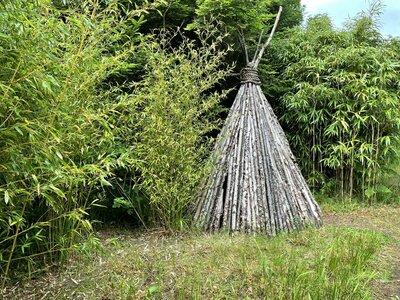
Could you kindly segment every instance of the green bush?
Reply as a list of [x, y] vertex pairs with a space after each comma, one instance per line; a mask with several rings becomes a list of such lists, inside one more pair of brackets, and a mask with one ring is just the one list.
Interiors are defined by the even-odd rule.
[[[132, 136], [130, 151], [132, 155], [132, 165], [136, 171], [135, 186], [148, 198], [156, 223], [172, 229], [182, 228], [188, 219], [187, 210], [193, 202], [198, 184], [204, 173], [206, 160], [212, 140], [209, 136], [211, 131], [217, 129], [221, 122], [218, 116], [220, 100], [227, 92], [211, 92], [215, 87], [229, 72], [229, 67], [223, 66], [225, 51], [218, 50], [223, 37], [215, 38], [216, 34], [215, 29], [210, 29], [198, 35], [198, 43], [181, 36], [163, 34], [149, 45], [145, 79], [133, 94], [127, 96], [127, 102], [123, 102], [114, 109], [122, 112], [131, 110], [124, 126], [118, 127], [127, 131], [121, 136]], [[179, 46], [172, 48], [170, 45], [173, 38], [180, 38]]]
[[0, 270], [6, 279], [12, 265], [14, 271], [20, 266], [33, 272], [36, 261], [44, 259], [48, 262], [56, 261], [76, 245], [76, 241], [91, 231], [91, 225], [87, 218], [87, 210], [97, 203], [92, 192], [109, 184], [108, 179], [113, 173], [113, 168], [124, 163], [120, 155], [113, 147], [114, 137], [108, 119], [108, 114], [114, 102], [113, 96], [120, 88], [116, 86], [112, 87], [106, 83], [109, 78], [131, 67], [127, 62], [135, 51], [134, 43], [128, 39], [141, 23], [141, 19], [137, 16], [139, 11], [125, 12], [126, 16], [123, 20], [115, 2], [101, 7], [94, 1], [86, 1], [77, 9], [59, 10], [48, 1], [6, 1], [1, 4], [0, 17], [0, 125]]
[[[86, 1], [78, 5], [58, 8], [46, 0], [25, 5], [24, 1], [3, 3], [5, 9], [0, 12], [0, 62], [3, 67], [0, 72], [0, 267], [5, 281], [11, 270], [37, 271], [43, 262], [58, 262], [72, 250], [88, 246], [79, 242], [86, 240], [92, 229], [89, 209], [98, 206], [100, 200], [105, 200], [139, 218], [144, 225], [153, 222], [168, 228], [182, 227], [203, 171], [211, 142], [208, 134], [220, 125], [218, 117], [219, 102], [225, 92], [211, 92], [231, 69], [222, 64], [226, 52], [219, 50], [222, 40], [214, 29], [200, 33], [196, 43], [186, 38], [178, 32], [174, 35], [162, 34], [157, 39], [149, 40], [137, 33], [143, 21], [140, 10], [120, 12], [118, 2], [98, 5], [96, 1]], [[145, 77], [139, 84], [127, 79], [135, 75], [138, 65], [142, 60]]]

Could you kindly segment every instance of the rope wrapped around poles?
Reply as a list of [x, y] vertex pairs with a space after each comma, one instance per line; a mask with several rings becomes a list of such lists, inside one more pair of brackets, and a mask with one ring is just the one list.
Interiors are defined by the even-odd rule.
[[247, 83], [253, 83], [260, 86], [261, 82], [259, 78], [257, 69], [253, 68], [255, 67], [250, 67], [248, 66], [244, 68], [243, 68], [240, 73], [240, 79], [242, 84]]

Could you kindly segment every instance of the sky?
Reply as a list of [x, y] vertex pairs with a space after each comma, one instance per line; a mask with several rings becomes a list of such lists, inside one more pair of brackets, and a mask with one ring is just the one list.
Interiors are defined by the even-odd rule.
[[[342, 27], [343, 23], [350, 18], [355, 16], [359, 12], [363, 10], [365, 11], [368, 9], [370, 1], [366, 0], [301, 0], [302, 4], [306, 6], [306, 17], [321, 13], [328, 13], [337, 28]], [[383, 14], [381, 17], [380, 25], [382, 34], [396, 36], [400, 36], [400, 0], [382, 0], [385, 6]]]

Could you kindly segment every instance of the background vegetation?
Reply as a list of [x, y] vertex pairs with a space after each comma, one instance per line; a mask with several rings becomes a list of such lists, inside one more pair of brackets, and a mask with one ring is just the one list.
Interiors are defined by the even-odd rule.
[[130, 220], [134, 224], [147, 227], [156, 225], [172, 230], [186, 228], [190, 221], [190, 209], [196, 195], [196, 189], [207, 169], [207, 157], [235, 93], [230, 92], [240, 81], [231, 74], [240, 70], [245, 62], [239, 40], [245, 41], [252, 50], [263, 28], [266, 35], [278, 6], [284, 5], [284, 13], [275, 39], [260, 67], [264, 90], [285, 129], [295, 155], [315, 193], [338, 200], [357, 199], [364, 202], [399, 201], [387, 180], [390, 168], [398, 158], [398, 132], [400, 124], [399, 87], [399, 39], [380, 36], [378, 23], [381, 7], [378, 1], [342, 29], [335, 29], [327, 15], [315, 16], [301, 26], [303, 10], [299, 0], [225, 1], [194, 0], [142, 1], [115, 0], [57, 1], [43, 0], [31, 1], [3, 1], [0, 5], [0, 178], [0, 268], [4, 285], [7, 279], [23, 272], [36, 273], [45, 265], [57, 264], [75, 250], [84, 251], [99, 242], [91, 234], [94, 221]]
[[[380, 183], [380, 177], [385, 171], [389, 161], [395, 159], [398, 146], [399, 114], [399, 84], [398, 53], [393, 40], [386, 40], [379, 33], [376, 21], [381, 11], [379, 6], [371, 6], [369, 13], [361, 13], [356, 19], [348, 21], [347, 30], [335, 30], [328, 16], [322, 15], [309, 19], [305, 28], [295, 28], [284, 33], [281, 40], [275, 43], [270, 54], [272, 59], [286, 68], [279, 74], [282, 82], [279, 88], [282, 94], [278, 108], [281, 112], [281, 119], [287, 130], [291, 144], [310, 183], [316, 190], [321, 189], [324, 193], [339, 194], [341, 199], [359, 197], [364, 201], [374, 201], [383, 193], [388, 192], [388, 188]], [[275, 94], [273, 88], [266, 86], [270, 94]]]

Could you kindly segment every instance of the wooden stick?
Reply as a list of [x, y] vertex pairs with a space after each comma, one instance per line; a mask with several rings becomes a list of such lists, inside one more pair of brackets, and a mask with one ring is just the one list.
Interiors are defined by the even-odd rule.
[[254, 63], [258, 54], [260, 47], [262, 39], [263, 33], [264, 33], [264, 29], [261, 30], [261, 31], [257, 45], [257, 47], [253, 57], [252, 62]]
[[275, 20], [274, 24], [268, 39], [261, 49], [255, 61], [254, 62], [254, 68], [257, 68], [260, 62], [265, 50], [268, 46], [270, 43], [275, 32], [281, 16], [282, 10], [282, 6], [280, 6], [279, 9], [278, 13]]
[[247, 65], [249, 62], [249, 58], [248, 51], [244, 35], [242, 30], [240, 28], [239, 33], [239, 40], [241, 44], [244, 51], [246, 62]]

